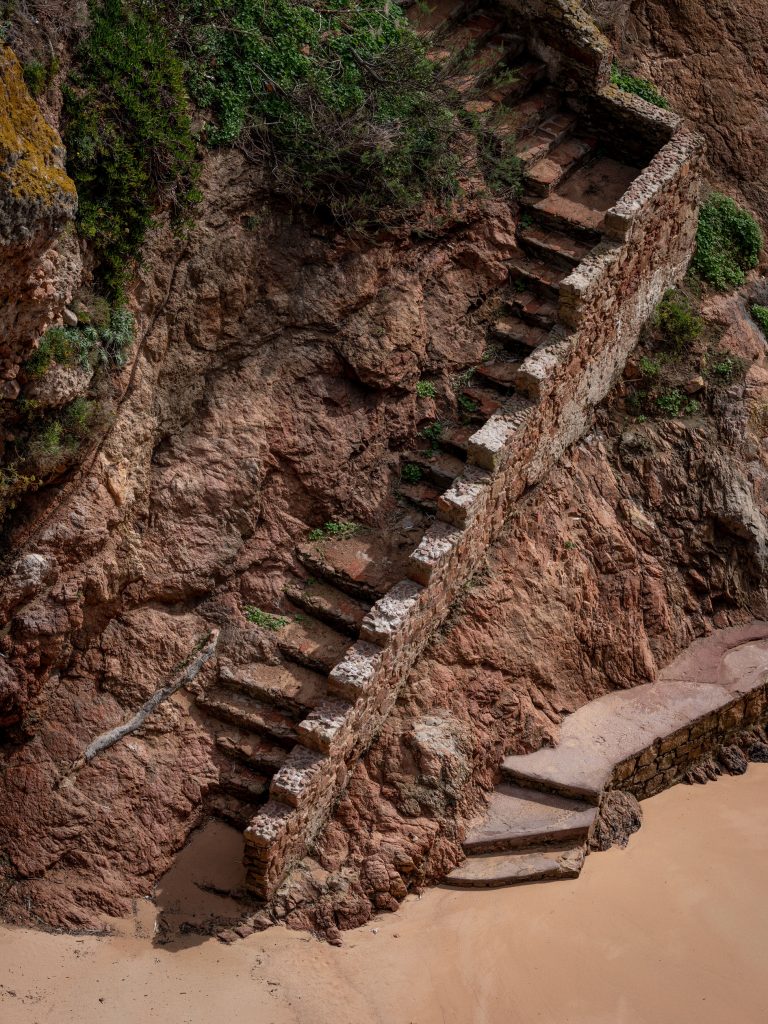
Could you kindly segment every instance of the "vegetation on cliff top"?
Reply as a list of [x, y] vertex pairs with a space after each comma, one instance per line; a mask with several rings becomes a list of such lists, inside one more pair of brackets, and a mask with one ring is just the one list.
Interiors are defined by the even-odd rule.
[[699, 219], [695, 252], [691, 265], [692, 272], [719, 290], [726, 290], [741, 286], [746, 278], [746, 273], [758, 265], [763, 243], [762, 233], [754, 217], [747, 211], [739, 206], [728, 196], [716, 192], [711, 194], [702, 206]]
[[614, 63], [611, 70], [611, 82], [623, 91], [636, 95], [658, 107], [665, 109], [670, 109], [670, 104], [650, 81], [633, 75], [620, 68], [618, 64]]

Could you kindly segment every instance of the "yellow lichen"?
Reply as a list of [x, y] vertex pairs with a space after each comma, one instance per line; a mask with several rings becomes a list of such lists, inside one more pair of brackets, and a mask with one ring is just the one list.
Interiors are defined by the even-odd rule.
[[57, 133], [46, 121], [27, 89], [19, 62], [10, 49], [0, 45], [0, 193], [7, 190], [16, 200], [33, 199], [46, 203], [59, 202], [64, 198], [76, 195], [75, 185], [62, 167], [63, 146]]

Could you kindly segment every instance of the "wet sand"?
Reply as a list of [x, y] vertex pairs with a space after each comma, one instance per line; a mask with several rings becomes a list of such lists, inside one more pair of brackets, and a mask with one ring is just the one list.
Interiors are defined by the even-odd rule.
[[[646, 821], [627, 849], [590, 856], [579, 880], [476, 893], [436, 889], [346, 937], [340, 950], [278, 928], [226, 947], [213, 939], [189, 938], [182, 948], [154, 947], [150, 940], [156, 909], [144, 902], [133, 921], [121, 923], [122, 935], [107, 938], [59, 936], [0, 928], [0, 1021], [4, 1024], [71, 1024], [161, 1021], [171, 1024], [213, 1024], [235, 1020], [250, 1024], [690, 1024], [763, 1024], [768, 1018], [768, 766], [752, 765], [747, 775], [700, 787], [679, 786], [643, 804]], [[190, 879], [219, 852], [226, 857], [239, 838], [222, 827], [205, 835], [162, 886], [159, 900], [167, 914], [198, 899], [200, 913], [226, 904], [224, 897], [202, 892]], [[208, 878], [225, 889], [235, 878]]]

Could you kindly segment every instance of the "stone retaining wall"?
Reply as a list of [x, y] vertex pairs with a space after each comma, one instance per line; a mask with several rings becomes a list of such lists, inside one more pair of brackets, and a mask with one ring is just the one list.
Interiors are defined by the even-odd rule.
[[[378, 602], [364, 620], [361, 637], [329, 675], [331, 699], [318, 706], [298, 727], [300, 741], [271, 783], [270, 799], [245, 832], [248, 888], [262, 897], [269, 898], [292, 865], [302, 858], [328, 817], [354, 763], [382, 727], [410, 670], [496, 537], [519, 496], [549, 470], [564, 450], [584, 433], [593, 407], [606, 396], [638, 338], [640, 328], [666, 289], [682, 277], [692, 252], [698, 204], [700, 141], [673, 115], [658, 116], [648, 104], [627, 106], [613, 89], [598, 85], [601, 102], [626, 117], [635, 111], [637, 132], [658, 131], [669, 140], [606, 218], [606, 239], [561, 285], [560, 327], [522, 364], [517, 394], [470, 439], [468, 468], [438, 500], [438, 516], [411, 557], [409, 575]], [[582, 31], [581, 20], [560, 38], [574, 62], [574, 35]], [[556, 6], [564, 18], [574, 6], [563, 0], [541, 0], [540, 7]], [[591, 69], [604, 76], [604, 59]]]
[[643, 752], [616, 765], [611, 781], [606, 788], [628, 791], [641, 800], [650, 797], [679, 782], [687, 772], [701, 762], [703, 758], [737, 738], [739, 732], [764, 722], [768, 713], [768, 681], [761, 686], [704, 716], [684, 728], [657, 740]]

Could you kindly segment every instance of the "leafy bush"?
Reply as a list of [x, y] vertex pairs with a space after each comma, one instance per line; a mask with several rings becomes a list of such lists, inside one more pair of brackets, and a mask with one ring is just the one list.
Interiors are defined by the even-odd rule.
[[707, 360], [704, 370], [707, 375], [722, 383], [728, 384], [745, 376], [748, 364], [744, 359], [722, 351], [713, 351]]
[[423, 476], [423, 472], [420, 466], [414, 463], [406, 463], [401, 470], [401, 478], [405, 483], [414, 484], [420, 482]]
[[677, 417], [681, 415], [692, 415], [699, 410], [700, 404], [697, 400], [688, 398], [679, 388], [671, 388], [662, 392], [656, 396], [655, 402], [658, 412], [671, 417]]
[[670, 109], [670, 104], [650, 81], [630, 74], [614, 63], [611, 72], [611, 82], [624, 91], [638, 96], [651, 103], [663, 109]]
[[676, 353], [680, 354], [700, 336], [704, 327], [704, 321], [694, 310], [689, 298], [679, 289], [669, 289], [654, 312], [653, 324]]
[[91, 5], [90, 31], [75, 52], [75, 66], [64, 92], [64, 133], [68, 151], [68, 170], [77, 185], [79, 198], [78, 229], [91, 243], [97, 259], [97, 268], [110, 292], [120, 297], [130, 263], [137, 254], [159, 203], [165, 203], [178, 215], [198, 197], [193, 185], [197, 175], [196, 150], [184, 81], [184, 67], [170, 45], [167, 33], [150, 4], [141, 0], [95, 0]]
[[133, 316], [125, 307], [119, 306], [108, 310], [106, 320], [99, 319], [97, 324], [80, 324], [76, 327], [58, 327], [49, 329], [25, 365], [26, 372], [33, 378], [43, 377], [53, 362], [66, 366], [80, 365], [87, 369], [98, 358], [107, 363], [122, 366], [134, 337], [135, 323]]
[[721, 291], [737, 287], [744, 283], [746, 272], [757, 266], [763, 243], [762, 233], [754, 217], [735, 203], [731, 198], [719, 193], [713, 193], [703, 205], [700, 212], [695, 251], [691, 266], [692, 271]]
[[359, 525], [353, 522], [345, 521], [328, 521], [323, 526], [313, 529], [308, 536], [311, 541], [318, 541], [331, 538], [336, 539], [346, 539], [353, 536], [360, 529]]
[[458, 125], [423, 46], [397, 4], [380, 0], [315, 0], [299, 3], [291, 0], [175, 0], [175, 43], [185, 62], [191, 95], [200, 107], [213, 113], [204, 135], [210, 145], [238, 145], [269, 158], [279, 187], [304, 203], [325, 208], [340, 221], [367, 220], [387, 208], [408, 210], [428, 195], [451, 195], [457, 191], [457, 163], [450, 146]]
[[247, 605], [244, 609], [246, 618], [251, 622], [261, 627], [275, 632], [289, 624], [289, 619], [283, 616], [274, 615], [263, 611], [253, 606]]
[[649, 380], [655, 380], [661, 372], [662, 366], [660, 360], [642, 356], [639, 361], [639, 369], [643, 377]]
[[416, 393], [419, 398], [434, 398], [436, 395], [436, 388], [433, 382], [426, 380], [419, 380], [416, 385]]
[[761, 329], [767, 339], [768, 337], [768, 307], [756, 304], [751, 306], [751, 315]]
[[59, 63], [56, 58], [52, 58], [46, 63], [37, 59], [31, 59], [25, 62], [22, 69], [25, 82], [32, 96], [36, 98], [44, 93], [59, 70]]

